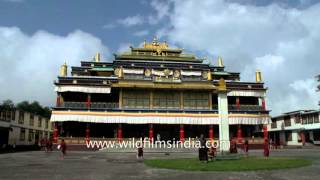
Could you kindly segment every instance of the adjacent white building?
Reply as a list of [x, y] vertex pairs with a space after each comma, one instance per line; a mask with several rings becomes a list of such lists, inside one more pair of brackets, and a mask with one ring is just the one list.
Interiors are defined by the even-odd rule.
[[0, 109], [0, 146], [7, 145], [32, 145], [36, 144], [43, 138], [49, 138], [52, 133], [52, 125], [49, 119], [43, 117], [32, 113], [15, 110], [6, 110]]
[[282, 114], [283, 115], [277, 116], [272, 118], [272, 123], [268, 125], [268, 129], [270, 133], [270, 137], [276, 144], [281, 145], [304, 145], [307, 141], [307, 143], [320, 144], [320, 121], [319, 123], [320, 115], [320, 111], [308, 110], [298, 110], [300, 111], [295, 111]]

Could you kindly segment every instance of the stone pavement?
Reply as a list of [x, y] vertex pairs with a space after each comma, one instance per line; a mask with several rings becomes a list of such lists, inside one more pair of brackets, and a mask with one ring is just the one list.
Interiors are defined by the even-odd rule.
[[[314, 160], [312, 166], [293, 169], [266, 171], [236, 172], [191, 172], [174, 170], [160, 169], [155, 169], [145, 166], [143, 162], [136, 161], [135, 153], [117, 153], [100, 151], [98, 152], [69, 152], [64, 160], [59, 159], [60, 153], [55, 151], [48, 153], [38, 151], [4, 154], [0, 154], [0, 180], [31, 179], [54, 179], [58, 180], [65, 179], [90, 179], [94, 180], [111, 179], [123, 179], [127, 180], [134, 179], [219, 179], [230, 179], [234, 180], [239, 179], [288, 179], [292, 180], [297, 179], [319, 179], [320, 175], [320, 149], [287, 149], [283, 150], [274, 150], [270, 156], [299, 156]], [[181, 157], [188, 158], [196, 157], [197, 153], [187, 152], [185, 153], [170, 153], [170, 156], [163, 153], [146, 153], [144, 158], [177, 158]], [[258, 150], [249, 152], [253, 155], [262, 156], [262, 151]]]

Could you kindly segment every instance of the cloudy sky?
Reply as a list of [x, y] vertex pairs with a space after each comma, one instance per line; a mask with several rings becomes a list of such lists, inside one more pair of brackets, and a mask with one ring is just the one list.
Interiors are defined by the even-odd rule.
[[241, 72], [241, 81], [254, 81], [254, 73], [256, 69], [261, 69], [268, 91], [267, 105], [274, 116], [284, 112], [300, 109], [319, 109], [318, 102], [320, 95], [316, 91], [316, 81], [315, 76], [320, 73], [320, 3], [316, 0], [278, 0], [270, 1], [262, 0], [258, 1], [252, 0], [167, 0], [139, 0], [135, 1], [117, 0], [112, 1], [60, 0], [51, 1], [33, 0], [0, 0], [0, 100], [11, 99], [16, 102], [24, 100], [38, 100], [42, 105], [53, 106], [55, 99], [55, 93], [53, 89], [53, 83], [58, 73], [59, 66], [65, 61], [70, 65], [79, 65], [81, 60], [90, 60], [97, 51], [101, 52], [104, 60], [109, 61], [113, 58], [112, 53], [125, 50], [131, 45], [137, 46], [145, 39], [151, 40], [154, 35], [174, 46], [183, 48], [190, 53], [194, 53], [200, 57], [206, 57], [215, 64], [217, 56], [222, 56], [228, 71]]

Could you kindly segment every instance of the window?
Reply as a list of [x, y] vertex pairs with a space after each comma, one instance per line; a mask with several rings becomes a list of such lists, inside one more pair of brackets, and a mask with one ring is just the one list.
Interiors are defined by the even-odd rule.
[[313, 118], [314, 118], [312, 114], [311, 114], [309, 115], [308, 116], [308, 124], [313, 124]]
[[16, 118], [15, 114], [16, 116], [16, 111], [14, 110], [10, 113], [12, 113], [12, 121], [15, 121], [15, 116]]
[[38, 117], [38, 127], [42, 127], [42, 118], [40, 117]]
[[25, 139], [25, 130], [26, 129], [22, 128], [20, 130], [20, 141], [24, 141]]
[[302, 117], [302, 124], [307, 124], [308, 118], [308, 116], [304, 115]]
[[28, 140], [29, 142], [33, 141], [34, 137], [34, 133], [33, 130], [29, 129]]
[[19, 111], [19, 118], [18, 123], [20, 124], [24, 124], [24, 112], [23, 111]]
[[319, 123], [319, 114], [315, 114], [314, 117], [314, 123]]
[[287, 126], [291, 126], [291, 120], [290, 116], [286, 116], [285, 118], [284, 116], [284, 124], [287, 128]]
[[294, 118], [296, 124], [301, 123], [301, 120], [299, 115], [295, 115]]
[[179, 109], [180, 107], [180, 93], [175, 92], [163, 91], [165, 92], [155, 91], [154, 93], [153, 100], [153, 104], [155, 109]]
[[30, 114], [30, 119], [29, 124], [30, 126], [34, 126], [34, 115], [32, 114]]
[[45, 128], [48, 129], [49, 125], [49, 120], [47, 118], [45, 121]]
[[12, 111], [10, 110], [4, 110], [0, 112], [0, 120], [6, 121], [10, 122], [10, 121], [12, 118]]
[[137, 108], [137, 109], [141, 108], [145, 108], [149, 109], [150, 101], [150, 96], [148, 92], [139, 91], [135, 91], [125, 92], [124, 90], [123, 95], [123, 107], [126, 108]]
[[188, 92], [186, 93], [184, 93], [184, 108], [187, 109], [209, 109], [209, 97], [208, 93], [189, 92]]
[[4, 118], [8, 121], [12, 120], [11, 119], [11, 115], [12, 115], [11, 111], [6, 111], [6, 118]]
[[286, 131], [285, 133], [285, 137], [286, 141], [292, 141], [292, 131]]

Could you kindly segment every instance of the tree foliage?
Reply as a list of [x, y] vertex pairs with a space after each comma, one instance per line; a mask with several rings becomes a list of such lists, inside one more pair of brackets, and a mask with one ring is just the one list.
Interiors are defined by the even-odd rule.
[[23, 101], [14, 105], [13, 101], [11, 100], [6, 100], [2, 102], [1, 107], [5, 109], [13, 109], [15, 108], [19, 110], [32, 113], [48, 118], [50, 118], [51, 113], [50, 108], [41, 106], [38, 101], [32, 101], [34, 102], [30, 103], [27, 101]]

